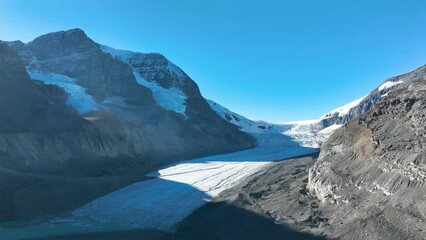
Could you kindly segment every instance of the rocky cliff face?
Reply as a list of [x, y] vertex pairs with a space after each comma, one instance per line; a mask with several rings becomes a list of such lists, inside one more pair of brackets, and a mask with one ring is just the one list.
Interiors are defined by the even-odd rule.
[[326, 114], [320, 119], [319, 124], [321, 127], [325, 128], [334, 124], [343, 125], [352, 120], [357, 118], [367, 112], [377, 103], [383, 98], [387, 96], [389, 92], [399, 89], [405, 88], [414, 81], [420, 79], [424, 79], [426, 74], [426, 66], [423, 66], [411, 72], [401, 75], [390, 78], [383, 82], [382, 84], [367, 95], [341, 108], [332, 111]]
[[[7, 43], [20, 57], [32, 80], [39, 80], [50, 86], [58, 86], [57, 91], [61, 92], [68, 106], [61, 106], [70, 111], [75, 110], [79, 113], [80, 121], [96, 130], [82, 130], [83, 137], [79, 136], [79, 147], [70, 151], [66, 144], [60, 144], [53, 138], [46, 139], [43, 147], [39, 141], [27, 139], [29, 145], [35, 144], [31, 154], [43, 159], [46, 154], [42, 149], [51, 149], [49, 155], [65, 164], [71, 163], [75, 165], [74, 159], [82, 152], [88, 152], [89, 158], [132, 159], [147, 168], [170, 162], [203, 155], [244, 149], [253, 146], [253, 140], [235, 127], [216, 116], [201, 95], [197, 86], [183, 71], [159, 54], [145, 54], [128, 52], [129, 59], [124, 59], [105, 50], [105, 47], [94, 42], [80, 29], [50, 33], [39, 37], [27, 44], [17, 41]], [[9, 116], [22, 109], [18, 107], [9, 111]], [[80, 131], [82, 127], [72, 125], [71, 130]], [[55, 150], [54, 146], [64, 146]], [[17, 141], [17, 145], [24, 144]]]
[[[426, 75], [425, 66], [411, 73], [394, 78], [389, 81], [394, 89], [385, 93], [381, 92], [386, 89], [383, 85], [369, 95], [371, 99], [380, 95], [381, 101], [377, 103], [365, 114], [336, 131], [324, 144], [321, 149], [321, 153], [318, 160], [310, 170], [308, 188], [313, 195], [327, 205], [335, 205], [336, 214], [351, 216], [343, 221], [345, 225], [359, 225], [363, 220], [365, 225], [371, 227], [367, 232], [375, 232], [379, 233], [388, 231], [393, 237], [419, 239], [426, 236], [424, 232], [426, 217], [426, 204], [424, 200], [426, 195], [426, 140], [425, 136], [426, 110]], [[386, 236], [378, 234], [379, 238]], [[364, 100], [364, 105], [369, 103]]]

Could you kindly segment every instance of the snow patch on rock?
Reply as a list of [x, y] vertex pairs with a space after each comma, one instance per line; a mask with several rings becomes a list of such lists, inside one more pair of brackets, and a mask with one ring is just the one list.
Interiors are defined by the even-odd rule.
[[50, 84], [58, 86], [65, 90], [68, 94], [67, 104], [72, 107], [76, 109], [80, 114], [84, 114], [89, 112], [96, 111], [102, 107], [94, 100], [92, 96], [87, 93], [85, 88], [77, 84], [77, 80], [64, 75], [49, 73], [49, 74], [38, 72], [30, 71], [26, 70], [31, 79], [41, 81], [46, 84]]
[[402, 83], [404, 82], [400, 80], [401, 81], [388, 81], [384, 83], [378, 87], [378, 90], [381, 91], [385, 89], [387, 89]]
[[170, 88], [164, 88], [157, 83], [153, 81], [148, 81], [143, 78], [138, 72], [134, 72], [134, 77], [135, 75], [136, 80], [139, 84], [148, 88], [152, 91], [154, 99], [158, 105], [167, 110], [173, 111], [181, 114], [185, 116], [186, 106], [186, 102], [187, 96], [179, 89], [174, 87]]
[[351, 109], [359, 105], [368, 95], [366, 95], [347, 104], [331, 111], [325, 115], [320, 118], [323, 119], [331, 117], [336, 115], [340, 117], [344, 116], [344, 115], [348, 114]]

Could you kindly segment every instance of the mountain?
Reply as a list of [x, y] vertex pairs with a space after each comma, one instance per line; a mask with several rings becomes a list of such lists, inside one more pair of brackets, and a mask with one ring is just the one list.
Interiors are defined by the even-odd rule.
[[207, 100], [211, 108], [223, 119], [237, 126], [242, 131], [247, 133], [256, 139], [257, 147], [278, 147], [299, 146], [311, 148], [320, 148], [321, 144], [337, 129], [343, 125], [339, 124], [324, 125], [324, 121], [328, 123], [333, 122], [327, 116], [340, 112], [342, 115], [347, 113], [348, 108], [357, 107], [352, 103], [351, 103], [332, 111], [328, 114], [324, 115], [320, 120], [309, 120], [280, 123], [271, 123], [260, 120], [251, 120], [234, 112], [211, 100]]
[[[1, 143], [0, 166], [3, 175], [1, 193], [8, 196], [2, 199], [0, 209], [2, 218], [9, 219], [68, 209], [133, 181], [143, 178], [143, 174], [153, 170], [161, 165], [201, 156], [230, 152], [253, 147], [255, 143], [253, 138], [217, 116], [202, 96], [196, 83], [179, 68], [157, 52], [146, 54], [112, 49], [94, 42], [80, 28], [43, 35], [28, 43], [19, 41], [1, 42], [0, 82], [2, 86], [1, 93], [0, 139]], [[15, 201], [16, 197], [24, 199], [42, 185], [52, 189], [33, 198], [33, 204], [29, 204], [27, 200]], [[100, 181], [96, 180], [82, 187], [73, 180], [78, 178], [97, 179], [108, 177], [112, 179]], [[50, 206], [40, 206], [46, 198], [61, 186], [63, 195], [50, 198]], [[17, 184], [22, 179], [34, 179], [38, 179], [35, 185]], [[81, 194], [82, 188], [91, 194]]]
[[367, 112], [338, 130], [323, 144], [319, 158], [309, 172], [308, 190], [334, 212], [329, 217], [332, 221], [343, 216], [352, 216], [343, 220], [341, 228], [352, 229], [354, 236], [369, 234], [369, 238], [380, 239], [423, 239], [426, 235], [424, 231], [426, 218], [425, 198], [426, 194], [426, 157], [425, 152], [426, 144], [426, 65], [411, 72], [388, 80], [370, 94], [367, 99], [363, 100], [355, 113], [361, 112], [362, 106], [366, 106], [377, 99], [381, 99]]
[[[114, 145], [114, 139], [104, 133], [66, 106], [67, 93], [60, 88], [52, 85], [45, 85], [40, 82], [31, 80], [19, 58], [12, 50], [5, 45], [1, 45], [1, 62], [0, 80], [1, 88], [0, 92], [2, 100], [0, 106], [2, 114], [0, 118], [0, 137], [2, 145], [1, 167], [28, 172], [32, 171], [45, 173], [53, 170], [57, 171], [67, 163], [65, 161], [67, 157], [83, 163], [90, 150], [93, 157], [100, 148], [107, 149]], [[89, 144], [99, 147], [96, 149], [89, 149]], [[73, 169], [77, 172], [84, 169]], [[72, 151], [77, 148], [80, 151]], [[73, 171], [70, 167], [67, 171]], [[65, 170], [61, 174], [66, 174]]]
[[[67, 94], [67, 104], [104, 133], [111, 135], [128, 148], [124, 153], [111, 152], [101, 148], [101, 155], [111, 158], [121, 155], [141, 159], [154, 166], [187, 158], [231, 151], [253, 147], [253, 141], [245, 134], [216, 116], [202, 96], [196, 84], [183, 71], [159, 54], [146, 54], [115, 50], [95, 43], [80, 29], [50, 33], [39, 37], [27, 44], [17, 41], [7, 43], [21, 58], [30, 77], [50, 85], [55, 85], [63, 89]], [[116, 52], [125, 52], [127, 58], [113, 54]]]

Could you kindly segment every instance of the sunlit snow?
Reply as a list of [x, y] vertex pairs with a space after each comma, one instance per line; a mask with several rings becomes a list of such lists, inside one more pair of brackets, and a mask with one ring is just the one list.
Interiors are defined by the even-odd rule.
[[323, 119], [329, 117], [330, 117], [337, 114], [340, 118], [341, 117], [349, 113], [350, 110], [360, 104], [368, 95], [366, 95], [347, 104], [331, 111], [322, 117], [320, 118]]
[[403, 83], [403, 81], [388, 81], [379, 86], [378, 90], [381, 91], [388, 88], [392, 87], [399, 84]]

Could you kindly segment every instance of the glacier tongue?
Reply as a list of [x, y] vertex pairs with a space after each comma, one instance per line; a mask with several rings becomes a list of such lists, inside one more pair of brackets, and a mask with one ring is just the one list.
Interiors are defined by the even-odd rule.
[[329, 136], [329, 131], [322, 134], [316, 134], [322, 129], [318, 124], [320, 120], [312, 120], [283, 123], [270, 123], [263, 121], [259, 121], [251, 120], [235, 113], [215, 102], [211, 100], [208, 100], [210, 107], [222, 118], [239, 127], [241, 131], [248, 133], [256, 139], [259, 147], [275, 147], [282, 146], [280, 147], [298, 146], [314, 148], [319, 148], [322, 142]]
[[155, 179], [139, 182], [123, 188], [99, 198], [74, 211], [74, 216], [87, 217], [101, 221], [119, 225], [162, 230], [167, 231], [173, 231], [176, 225], [192, 212], [220, 194], [221, 192], [234, 186], [244, 178], [258, 171], [273, 161], [316, 152], [316, 149], [295, 146], [293, 147], [257, 148], [228, 154], [205, 157], [171, 165], [150, 174]]

